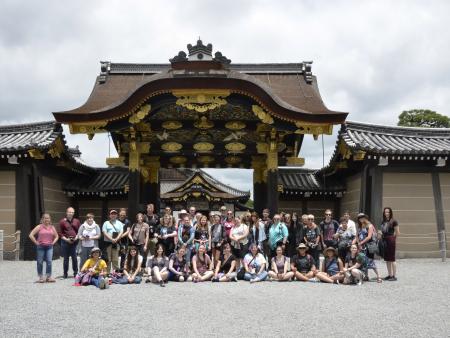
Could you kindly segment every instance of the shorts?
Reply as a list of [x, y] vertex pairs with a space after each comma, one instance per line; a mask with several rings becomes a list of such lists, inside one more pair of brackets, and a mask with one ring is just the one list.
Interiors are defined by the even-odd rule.
[[249, 244], [248, 243], [244, 245], [242, 244], [241, 244], [239, 249], [232, 247], [232, 252], [235, 257], [241, 259], [243, 259], [248, 252], [248, 248]]
[[[169, 273], [168, 280], [171, 281], [179, 282], [179, 280], [181, 276], [176, 274], [171, 271], [169, 271]], [[184, 280], [186, 281], [188, 277], [188, 274], [183, 274]]]

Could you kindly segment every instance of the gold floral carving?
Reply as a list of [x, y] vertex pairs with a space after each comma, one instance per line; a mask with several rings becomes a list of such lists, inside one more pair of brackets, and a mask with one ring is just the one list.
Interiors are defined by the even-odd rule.
[[174, 164], [183, 164], [187, 162], [187, 158], [183, 156], [175, 156], [170, 158], [170, 162]]
[[149, 104], [145, 104], [135, 113], [129, 117], [129, 122], [133, 124], [139, 123], [139, 122], [145, 118], [150, 111], [151, 109], [151, 105]]
[[268, 124], [273, 124], [274, 122], [274, 121], [271, 115], [268, 113], [261, 107], [257, 105], [252, 105], [252, 110], [254, 113], [263, 123]]
[[193, 147], [196, 151], [201, 152], [209, 152], [213, 150], [214, 149], [214, 145], [211, 143], [205, 142], [201, 142], [193, 145]]
[[305, 160], [304, 158], [294, 157], [288, 157], [287, 159], [286, 157], [286, 162], [287, 166], [304, 166], [305, 162]]
[[40, 150], [35, 148], [33, 149], [28, 150], [29, 155], [33, 158], [36, 159], [44, 159], [45, 157], [44, 153]]
[[261, 142], [257, 142], [256, 146], [257, 150], [257, 151], [259, 154], [263, 154], [267, 153], [268, 149], [268, 147], [267, 143]]
[[169, 142], [161, 145], [161, 149], [167, 152], [177, 152], [182, 149], [182, 144], [175, 142]]
[[355, 153], [353, 155], [353, 160], [356, 161], [360, 161], [364, 160], [366, 153], [365, 151], [355, 151]]
[[233, 142], [225, 145], [225, 149], [226, 149], [231, 152], [236, 153], [241, 152], [246, 149], [246, 145], [242, 143], [237, 142]]
[[226, 97], [230, 95], [230, 91], [226, 90], [194, 89], [196, 90], [174, 90], [173, 95], [177, 97], [176, 104], [180, 106], [184, 107], [190, 110], [194, 110], [200, 113], [204, 113], [210, 110], [212, 110], [227, 104]]
[[211, 129], [213, 126], [214, 128], [214, 123], [211, 121], [206, 118], [208, 117], [202, 116], [200, 119], [195, 122], [194, 121], [194, 126], [199, 129], [205, 130], [207, 129]]
[[230, 121], [225, 124], [225, 128], [232, 130], [240, 130], [245, 128], [246, 126], [246, 124], [244, 122], [240, 121]]
[[226, 158], [224, 159], [226, 163], [230, 165], [234, 165], [238, 164], [243, 160], [240, 157], [236, 156], [226, 156], [228, 157], [224, 157]]
[[266, 161], [267, 166], [267, 170], [272, 171], [274, 171], [278, 169], [278, 155], [276, 151], [268, 151]]
[[109, 166], [123, 166], [124, 164], [124, 157], [120, 156], [121, 157], [114, 158], [108, 157], [110, 158], [106, 158], [106, 164]]
[[318, 135], [322, 134], [331, 135], [333, 130], [333, 125], [331, 124], [312, 123], [306, 122], [296, 122], [295, 124], [298, 129], [294, 132], [297, 134], [309, 134]]
[[266, 169], [266, 162], [264, 157], [262, 156], [252, 156], [252, 160], [251, 164], [253, 169], [253, 182], [256, 183], [262, 183], [266, 182], [264, 172]]
[[162, 127], [165, 129], [171, 130], [175, 130], [180, 128], [182, 127], [182, 123], [178, 121], [165, 121], [164, 123], [163, 121]]
[[204, 156], [199, 156], [197, 159], [198, 162], [205, 166], [207, 166], [211, 163], [214, 162], [214, 158], [212, 156], [202, 155]]
[[107, 121], [92, 121], [94, 122], [73, 123], [69, 124], [69, 129], [71, 134], [89, 134], [102, 133], [107, 131], [103, 128], [107, 125]]
[[48, 151], [52, 158], [59, 157], [60, 157], [63, 152], [65, 147], [63, 142], [62, 142], [61, 138], [57, 138], [54, 143]]

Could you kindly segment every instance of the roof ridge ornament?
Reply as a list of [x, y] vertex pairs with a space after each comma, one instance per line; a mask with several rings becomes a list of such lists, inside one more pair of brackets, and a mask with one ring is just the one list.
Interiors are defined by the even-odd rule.
[[185, 63], [184, 66], [188, 67], [187, 62], [191, 62], [196, 63], [204, 62], [205, 66], [209, 65], [214, 64], [213, 68], [217, 68], [217, 64], [220, 64], [219, 69], [227, 68], [232, 61], [226, 57], [219, 51], [215, 52], [214, 57], [212, 55], [213, 46], [210, 42], [205, 46], [200, 38], [198, 39], [196, 45], [189, 44], [187, 45], [188, 53], [181, 51], [175, 56], [169, 60], [172, 64], [177, 63]]

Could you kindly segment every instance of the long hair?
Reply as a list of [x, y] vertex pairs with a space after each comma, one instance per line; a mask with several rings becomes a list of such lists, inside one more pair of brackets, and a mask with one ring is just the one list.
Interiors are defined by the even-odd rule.
[[[138, 267], [139, 259], [139, 254], [136, 247], [134, 246], [130, 246], [127, 253], [125, 264], [125, 270], [130, 271], [136, 271]], [[134, 250], [136, 253], [133, 260], [133, 256], [131, 255], [131, 251]], [[133, 266], [131, 266], [131, 262], [133, 261]]]
[[162, 243], [158, 243], [156, 246], [155, 250], [155, 254], [154, 257], [156, 258], [160, 257], [158, 255], [158, 251], [160, 247], [162, 250], [161, 258], [164, 258], [165, 254], [165, 252], [164, 245]]
[[[391, 207], [385, 207], [383, 210], [383, 222], [389, 221], [393, 219], [393, 212]], [[388, 220], [385, 215], [385, 210], [389, 210], [390, 214], [390, 218]]]

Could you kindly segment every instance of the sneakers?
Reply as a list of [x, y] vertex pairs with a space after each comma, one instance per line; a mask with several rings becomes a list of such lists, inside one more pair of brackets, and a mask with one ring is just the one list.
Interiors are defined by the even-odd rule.
[[389, 276], [387, 276], [382, 279], [386, 281], [391, 279], [391, 276], [387, 275]]
[[254, 279], [250, 279], [250, 283], [255, 283], [260, 281], [259, 278], [252, 278]]
[[356, 279], [356, 284], [357, 286], [361, 286], [362, 284], [362, 279]]
[[106, 283], [105, 279], [101, 279], [99, 283], [99, 289], [106, 289], [107, 281]]
[[318, 283], [320, 281], [318, 279], [314, 277], [315, 278], [311, 278], [307, 281], [314, 283]]
[[149, 278], [148, 277], [145, 281], [145, 283], [151, 283], [151, 279]]
[[162, 279], [159, 283], [160, 287], [165, 287], [164, 281]]
[[236, 276], [232, 279], [230, 280], [233, 282], [238, 282], [237, 276]]
[[212, 282], [219, 282], [219, 279], [218, 278], [214, 278], [213, 277]]
[[395, 276], [391, 276], [388, 280], [387, 278], [387, 281], [397, 281], [397, 278]]

